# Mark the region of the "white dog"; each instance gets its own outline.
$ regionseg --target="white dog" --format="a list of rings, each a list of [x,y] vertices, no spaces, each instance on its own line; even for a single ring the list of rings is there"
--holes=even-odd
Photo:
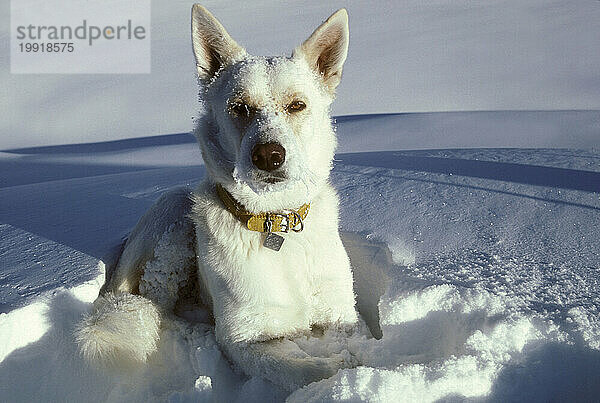
[[[207,171],[206,180],[193,192],[181,190],[163,196],[140,221],[130,236],[114,271],[110,273],[92,312],[81,324],[76,335],[85,357],[93,361],[133,362],[143,361],[156,349],[161,320],[169,317],[184,294],[196,293],[213,314],[217,340],[228,357],[248,374],[261,376],[290,389],[333,375],[339,368],[357,364],[344,353],[318,358],[308,354],[291,341],[295,337],[316,334],[323,329],[353,330],[358,322],[350,263],[338,233],[338,196],[328,181],[336,144],[329,108],[340,80],[348,46],[348,20],[346,10],[337,11],[288,57],[258,57],[247,54],[204,7],[196,4],[192,10],[192,41],[201,87],[202,115],[195,130]]]

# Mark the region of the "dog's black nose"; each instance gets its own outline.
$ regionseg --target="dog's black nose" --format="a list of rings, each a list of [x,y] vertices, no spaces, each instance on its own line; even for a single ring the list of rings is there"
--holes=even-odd
[[[272,171],[280,167],[285,162],[285,150],[279,143],[264,143],[255,145],[251,155],[253,164],[259,169],[267,171]]]

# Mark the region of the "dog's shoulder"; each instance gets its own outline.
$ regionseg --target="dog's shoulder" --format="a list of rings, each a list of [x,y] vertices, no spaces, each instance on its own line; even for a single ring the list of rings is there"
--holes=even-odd
[[[130,292],[137,289],[141,275],[147,262],[154,258],[156,249],[163,238],[169,233],[182,233],[187,237],[192,236],[193,230],[192,223],[189,218],[193,204],[192,191],[189,187],[180,187],[169,191],[161,196],[146,212],[140,219],[128,237],[115,269],[107,273],[107,279],[101,291],[101,295],[108,291],[123,291]]]
[[[137,224],[129,238],[140,238],[145,239],[151,235],[155,238],[159,237],[173,225],[178,225],[187,226],[189,223],[189,218],[193,204],[193,193],[191,188],[187,187],[178,187],[163,194],[147,211]]]

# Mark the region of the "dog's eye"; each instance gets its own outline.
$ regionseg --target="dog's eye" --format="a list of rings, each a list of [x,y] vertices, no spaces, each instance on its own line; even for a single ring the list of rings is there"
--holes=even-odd
[[[242,117],[250,117],[254,112],[254,108],[242,102],[235,102],[230,105],[230,111],[231,111],[236,115]]]
[[[286,107],[286,111],[290,113],[300,112],[306,108],[306,104],[302,101],[300,100],[296,100],[291,103]]]

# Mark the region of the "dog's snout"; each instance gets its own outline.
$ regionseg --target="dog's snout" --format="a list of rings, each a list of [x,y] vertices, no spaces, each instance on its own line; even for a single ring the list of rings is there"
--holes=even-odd
[[[285,162],[285,150],[279,143],[262,143],[255,146],[252,151],[252,162],[258,169],[266,171],[272,171],[280,167]]]

